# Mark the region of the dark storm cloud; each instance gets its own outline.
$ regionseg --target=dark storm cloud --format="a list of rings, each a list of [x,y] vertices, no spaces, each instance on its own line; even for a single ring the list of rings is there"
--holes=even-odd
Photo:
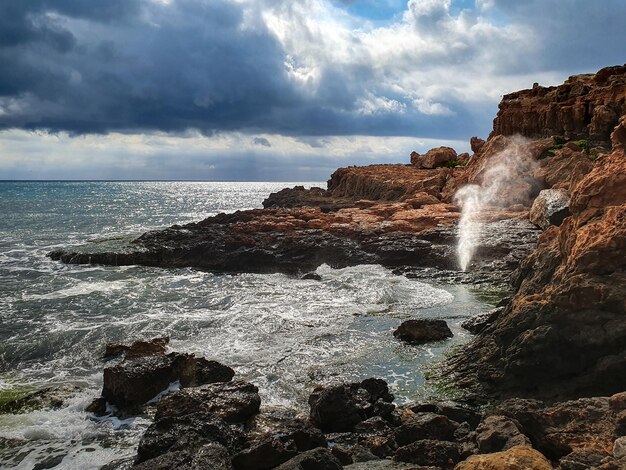
[[[359,101],[376,79],[369,64],[322,64],[320,80],[315,93],[307,93],[288,76],[285,51],[260,18],[260,12],[248,7],[247,13],[257,17],[245,19],[242,4],[224,0],[175,0],[168,4],[145,0],[117,0],[95,3],[89,0],[4,0],[0,6],[0,128],[42,129],[80,134],[91,133],[161,131],[176,133],[195,128],[208,135],[218,131],[233,131],[275,133],[290,135],[332,135],[351,134],[448,136],[459,133],[466,124],[421,114],[413,110],[401,115],[386,113],[359,114]]]

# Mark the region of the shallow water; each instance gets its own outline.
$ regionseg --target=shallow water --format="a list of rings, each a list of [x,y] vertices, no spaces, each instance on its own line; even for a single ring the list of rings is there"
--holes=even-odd
[[[0,466],[28,469],[43,458],[58,455],[58,468],[98,468],[111,460],[134,454],[139,437],[149,422],[140,418],[123,422],[91,419],[82,409],[101,389],[102,357],[105,342],[170,335],[172,350],[192,352],[234,367],[238,375],[259,385],[263,403],[306,409],[306,399],[314,385],[376,376],[388,380],[399,402],[415,399],[425,394],[423,371],[453,345],[466,341],[469,335],[458,326],[463,319],[488,308],[488,303],[461,286],[436,286],[394,275],[380,266],[359,266],[336,270],[324,265],[317,269],[322,281],[304,280],[280,274],[219,274],[187,269],[162,269],[143,267],[70,266],[51,261],[44,255],[56,247],[111,238],[136,235],[146,230],[197,220],[216,213],[256,207],[271,192],[297,183],[80,182],[68,183],[4,183],[0,184],[0,392],[24,386],[31,387],[70,383],[80,386],[83,391],[60,410],[45,410],[16,415],[0,415],[0,439],[18,439],[14,444],[0,442]],[[447,319],[455,335],[451,340],[418,347],[405,345],[393,339],[392,332],[401,320],[417,316]]]

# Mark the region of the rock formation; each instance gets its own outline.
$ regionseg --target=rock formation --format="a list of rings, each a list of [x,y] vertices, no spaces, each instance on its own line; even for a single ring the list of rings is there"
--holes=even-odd
[[[499,107],[499,111],[494,121],[493,132],[491,136],[520,134],[527,137],[534,138],[561,136],[568,140],[588,139],[593,144],[610,148],[610,135],[622,115],[626,114],[626,65],[605,68],[594,74],[572,76],[562,85],[554,87],[543,87],[539,86],[505,95]]]

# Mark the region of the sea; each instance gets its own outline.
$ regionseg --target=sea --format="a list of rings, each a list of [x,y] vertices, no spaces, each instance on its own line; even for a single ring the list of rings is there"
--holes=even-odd
[[[101,392],[104,361],[102,357],[106,343],[170,336],[170,350],[194,353],[235,368],[237,376],[259,386],[263,407],[284,407],[307,413],[307,397],[315,386],[375,377],[386,379],[399,404],[439,393],[425,384],[425,377],[448,353],[469,339],[469,333],[460,328],[462,320],[493,307],[491,294],[462,286],[431,283],[409,279],[374,264],[337,269],[324,264],[317,269],[321,282],[282,274],[228,274],[190,269],[167,269],[137,266],[66,265],[46,257],[53,249],[122,237],[137,236],[146,231],[200,220],[218,213],[257,208],[270,193],[293,185],[325,186],[321,183],[167,182],[34,182],[0,181],[0,402],[27,392],[58,385],[75,385],[80,390],[59,408],[0,415],[0,468],[98,469],[107,463],[133,456],[143,432],[151,422],[147,416],[127,419],[96,418],[83,410]],[[392,333],[402,320],[419,317],[446,319],[455,336],[450,340],[420,346],[409,346],[394,339]]]

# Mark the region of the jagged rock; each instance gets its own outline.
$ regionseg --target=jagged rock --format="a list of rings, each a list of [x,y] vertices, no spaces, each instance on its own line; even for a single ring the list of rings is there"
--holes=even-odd
[[[413,344],[419,344],[431,341],[437,341],[452,337],[453,333],[449,328],[445,320],[425,319],[413,319],[405,321],[394,331],[393,335],[400,340]]]
[[[278,470],[341,470],[343,467],[339,461],[328,449],[322,448],[318,448],[303,453],[282,464],[275,469]]]
[[[602,463],[610,459],[610,455],[607,452],[594,450],[580,449],[574,451],[560,459],[558,469],[561,470],[586,470],[600,467]]]
[[[613,446],[617,416],[622,410],[612,409],[609,405],[609,397],[593,397],[558,403],[548,406],[537,400],[521,399],[509,399],[499,404],[494,412],[513,419],[520,425],[523,432],[532,442],[534,447],[546,456],[555,461],[579,449],[591,451],[610,453]]]
[[[493,415],[487,417],[476,429],[467,439],[476,445],[478,453],[491,453],[506,450],[516,446],[527,446],[531,447],[531,442],[528,437],[524,435],[515,421],[509,418],[502,416]]]
[[[313,422],[325,432],[339,432],[352,431],[357,424],[374,416],[388,417],[395,407],[392,403],[394,397],[389,392],[387,384],[383,380],[371,378],[359,383],[353,383],[328,387],[317,387],[309,397],[310,415]]]
[[[475,136],[470,139],[470,144],[472,152],[476,154],[481,152],[482,149],[485,143],[485,140]]]
[[[398,448],[393,460],[427,466],[433,466],[451,470],[460,459],[460,450],[458,444],[452,442],[432,440],[418,440],[408,445]]]
[[[259,411],[261,400],[256,386],[250,383],[242,381],[233,381],[229,382],[213,383],[191,388],[187,388],[168,395],[158,402],[155,419],[171,417],[176,417],[198,412],[211,413],[231,423],[241,423],[245,422]]]
[[[448,163],[457,160],[457,154],[455,150],[449,147],[438,147],[430,150],[425,154],[421,155],[414,152],[411,155],[411,163],[418,168],[425,169],[432,169],[443,166]]]
[[[137,461],[139,463],[172,453],[169,457],[162,457],[163,461],[176,460],[193,456],[206,444],[217,443],[227,448],[229,452],[235,453],[241,450],[245,444],[245,435],[240,429],[229,425],[212,413],[204,412],[197,412],[179,416],[155,418],[155,422],[149,426],[139,443]],[[180,451],[182,454],[173,454]]]
[[[480,455],[471,456],[466,460],[457,465],[453,470],[500,470],[504,469],[511,470],[551,470],[552,466],[548,460],[539,452],[529,447],[521,446],[517,446],[502,452]]]
[[[217,362],[195,357],[191,354],[172,353],[165,355],[142,356],[134,359],[126,359],[119,364],[104,369],[104,380],[102,396],[107,402],[131,413],[166,389],[170,383],[177,381],[184,387],[189,387],[201,384],[230,381],[235,373],[232,369]]]
[[[194,452],[185,450],[175,451],[166,453],[133,466],[133,470],[169,470],[173,469],[182,470],[233,470],[230,455],[227,448],[215,442],[211,442],[202,446]]]
[[[357,448],[361,447],[378,458],[383,458],[392,455],[398,447],[394,437],[394,433],[388,421],[380,416],[374,416],[354,426],[354,431],[359,434],[358,439],[359,445],[352,447],[353,461],[363,461],[362,458],[355,454]]]
[[[427,439],[441,441],[450,441],[454,440],[454,434],[459,424],[450,420],[445,416],[427,412],[423,413],[418,413],[404,420],[400,426],[395,429],[395,440],[399,446],[403,446],[419,440]]]
[[[272,434],[254,445],[243,450],[233,457],[233,463],[235,470],[261,470],[274,468],[303,452],[320,447],[327,448],[327,441],[318,429],[299,421],[294,420],[287,428],[275,428]]]
[[[410,414],[403,415],[402,420],[409,419],[415,413],[432,413],[445,416],[451,420],[458,423],[467,422],[474,430],[481,420],[481,415],[476,411],[462,404],[452,401],[442,401],[440,402],[411,403],[403,406],[403,409]]]
[[[107,343],[105,349],[104,358],[108,358],[114,356],[125,353],[125,359],[134,359],[147,356],[165,355],[166,349],[169,342],[169,337],[161,337],[147,341],[139,340],[134,342],[130,345],[128,345],[117,343]]]
[[[626,66],[606,67],[595,74],[578,75],[571,77],[562,85],[554,87],[538,87],[509,94],[504,96],[499,106],[499,111],[494,123],[492,135],[509,135],[520,134],[527,137],[536,138],[558,135],[570,140],[588,139],[593,142],[608,147],[610,142],[609,137],[619,118],[626,113]]]
[[[530,221],[539,227],[545,230],[552,225],[560,226],[565,218],[570,215],[569,206],[569,194],[564,189],[548,189],[541,191],[533,203],[529,216]]]
[[[478,334],[484,330],[496,320],[500,314],[504,311],[505,307],[498,307],[487,312],[476,315],[466,320],[461,323],[461,327],[470,332],[474,334]]]

